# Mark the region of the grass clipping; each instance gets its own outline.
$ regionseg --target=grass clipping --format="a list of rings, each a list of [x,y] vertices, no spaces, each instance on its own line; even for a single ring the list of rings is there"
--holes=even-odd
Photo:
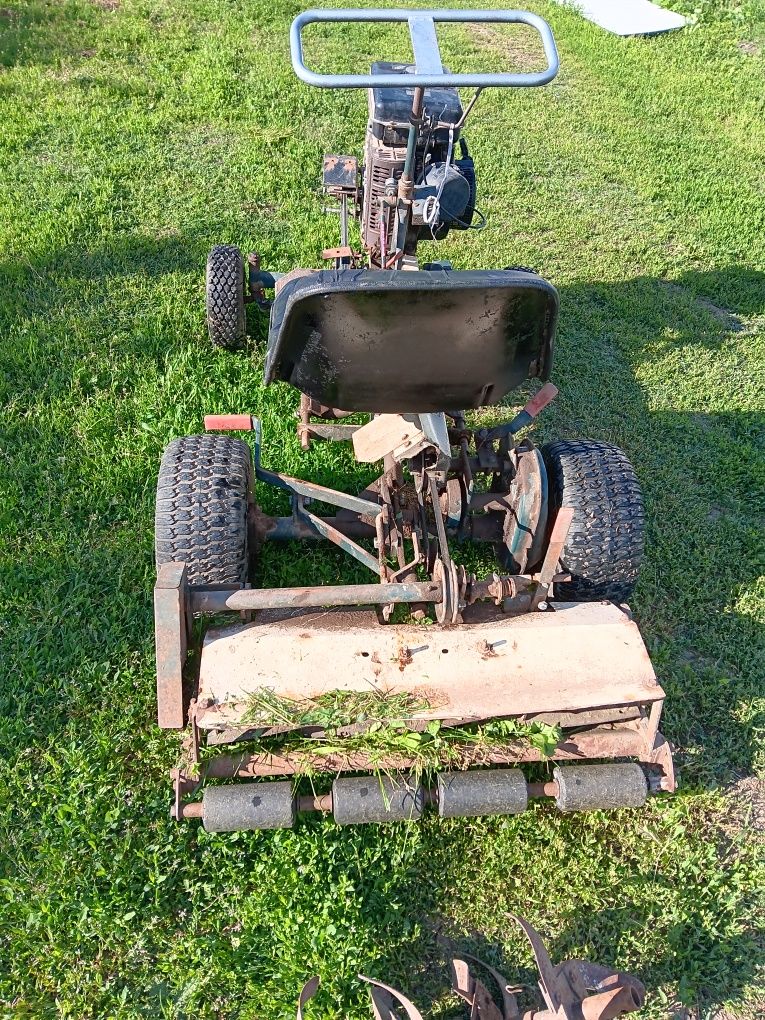
[[[418,721],[417,716],[431,707],[426,700],[407,693],[332,691],[313,699],[294,700],[281,697],[269,688],[261,688],[248,698],[242,721],[262,730],[257,749],[267,755],[288,755],[300,772],[309,773],[357,768],[385,769],[412,768],[419,772],[445,765],[460,768],[497,761],[506,762],[514,750],[519,754],[531,745],[544,758],[551,757],[561,738],[561,728],[543,723],[506,719],[454,726],[445,724],[438,720]],[[284,728],[287,732],[272,732]]]

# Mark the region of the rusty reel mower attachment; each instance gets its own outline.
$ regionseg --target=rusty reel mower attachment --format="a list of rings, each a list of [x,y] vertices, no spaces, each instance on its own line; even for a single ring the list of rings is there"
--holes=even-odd
[[[562,811],[637,806],[649,792],[674,790],[672,754],[659,729],[664,695],[627,604],[638,578],[644,543],[644,512],[638,479],[624,453],[610,444],[582,439],[535,445],[529,430],[559,391],[549,380],[559,307],[556,288],[527,267],[457,271],[446,261],[418,264],[418,242],[480,227],[474,164],[462,129],[483,88],[538,87],[554,78],[559,62],[550,27],[539,16],[521,11],[325,10],[303,12],[292,24],[291,47],[294,72],[311,86],[368,89],[369,118],[363,160],[335,153],[323,157],[323,187],[340,216],[340,244],[322,253],[332,267],[273,273],[229,244],[216,247],[208,260],[208,328],[220,347],[241,345],[247,297],[270,311],[265,383],[287,383],[300,393],[299,434],[304,450],[316,439],[350,441],[358,463],[380,465],[380,474],[356,495],[274,470],[263,456],[260,422],[248,414],[209,414],[204,434],[172,440],[163,457],[157,489],[155,618],[159,726],[187,730],[184,763],[175,773],[175,818],[200,817],[215,830],[292,825],[298,810],[331,811],[339,824],[414,818],[430,803],[444,816],[522,811],[529,797],[552,796]],[[374,63],[368,75],[321,75],[307,68],[301,34],[308,23],[407,22],[414,55],[413,64]],[[454,74],[441,64],[436,27],[440,22],[524,24],[540,33],[546,66],[532,72]],[[330,542],[370,573],[370,583],[258,588],[258,559],[265,542]],[[337,776],[330,795],[296,799],[290,781],[253,783],[308,772]],[[509,420],[482,426],[471,412],[501,406],[531,380],[540,381],[526,405]],[[423,761],[405,749],[436,736],[452,753],[429,760],[430,788],[414,779]],[[462,554],[467,542],[490,547],[494,567],[468,571]],[[526,782],[520,766],[550,761],[555,768],[543,784]],[[388,726],[406,737],[383,750],[367,741]],[[363,251],[351,249],[348,222],[358,216]],[[289,501],[289,513],[265,513],[278,502],[270,488]],[[464,108],[457,89],[476,89]]]
[[[520,1012],[518,995],[524,988],[515,987],[496,969],[477,958],[466,954],[451,961],[452,991],[469,1006],[471,1018],[479,1020],[612,1020],[641,1009],[645,1001],[645,988],[639,980],[628,974],[582,960],[572,960],[553,966],[545,946],[536,930],[525,919],[510,915],[523,931],[531,945],[539,973],[539,987],[546,1008]],[[360,980],[368,983],[374,1017],[378,1020],[400,1020],[402,1013],[410,1020],[423,1020],[422,1014],[410,999],[390,985],[359,975]],[[312,977],[304,986],[298,999],[297,1020],[304,1020],[304,1009],[320,988],[319,977]],[[499,993],[500,1006],[490,990],[493,985]]]
[[[465,428],[461,414],[448,427],[445,416],[377,416],[361,431],[356,453],[385,461],[386,470],[357,497],[272,471],[262,466],[260,422],[247,416],[208,416],[206,425],[217,432],[172,445],[159,477],[157,549],[169,559],[160,565],[155,597],[160,726],[179,729],[188,717],[187,764],[175,772],[175,818],[200,818],[210,831],[292,826],[299,811],[331,812],[338,824],[415,820],[429,804],[443,817],[520,812],[531,797],[551,797],[562,811],[638,807],[649,793],[673,788],[671,753],[658,729],[663,697],[635,623],[624,607],[607,601],[567,602],[556,598],[556,588],[572,579],[561,563],[575,513],[571,506],[543,514],[541,493],[530,493],[523,505],[536,508],[536,519],[523,517],[532,534],[521,552],[506,546],[508,513],[521,520],[517,501],[474,485],[481,475],[511,480],[510,491],[539,478],[539,468],[522,474],[517,466],[538,453],[528,439],[505,454]],[[431,789],[411,776],[418,760],[396,752],[383,757],[342,749],[342,738],[368,730],[390,697],[406,699],[406,728],[416,734],[435,722],[442,731],[501,719],[558,728],[559,738],[547,756],[557,764],[548,783],[527,783],[519,764],[543,761],[546,756],[524,737],[497,746],[461,747],[460,771],[437,772]],[[249,586],[251,555],[267,541],[330,540],[375,574],[374,583],[265,589]],[[456,531],[524,560],[526,573],[494,572],[480,579],[455,561],[448,534]],[[323,699],[374,695],[366,723],[343,720],[329,734],[338,746],[330,755],[310,743],[327,737],[327,724],[308,715]],[[251,782],[308,771],[337,773],[330,795],[297,798],[291,782]],[[293,512],[284,518],[263,514],[255,500],[256,485],[272,485],[289,493]],[[247,614],[248,621],[208,627],[198,653],[191,656],[195,619]],[[273,749],[273,738],[292,733],[309,737],[298,751]],[[436,618],[431,625],[392,621],[395,607]],[[242,742],[237,754],[200,755],[203,738],[211,750]],[[242,577],[236,584],[210,582],[211,567]],[[216,535],[240,537],[233,560]],[[251,432],[253,446],[220,433],[230,429]],[[460,493],[474,492],[457,515],[454,480]],[[166,537],[183,546],[183,560],[166,547]],[[231,517],[223,520],[218,486],[222,487]],[[333,517],[318,514],[317,503],[336,507]],[[539,564],[528,560],[537,543],[544,553]],[[215,785],[217,780],[246,780],[240,785]],[[385,776],[351,776],[383,769]]]

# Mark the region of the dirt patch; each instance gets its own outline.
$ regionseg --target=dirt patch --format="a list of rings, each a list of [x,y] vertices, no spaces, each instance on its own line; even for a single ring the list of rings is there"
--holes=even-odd
[[[95,5],[103,10],[111,12],[117,10],[120,6],[120,0],[91,0]]]
[[[692,649],[686,648],[681,651],[679,657],[683,662],[698,670],[707,670],[714,669],[717,663],[703,656]]]
[[[753,1001],[747,1001],[743,1007],[741,1012],[732,1013],[725,1009],[716,1010],[709,1014],[709,1020],[761,1020],[765,1015],[765,1000],[758,997]]]
[[[756,56],[760,54],[762,49],[761,45],[753,41],[739,41],[736,47],[743,53],[747,55]]]
[[[756,776],[748,776],[737,781],[727,788],[726,795],[729,805],[729,823],[738,831],[745,830],[754,835],[757,842],[765,844],[765,778],[760,778]]]
[[[667,283],[666,287],[672,293],[689,297],[693,300],[695,304],[715,318],[726,331],[739,332],[744,329],[744,323],[735,315],[727,309],[714,303],[710,300],[696,295],[685,288],[673,283]]]
[[[743,329],[743,322],[729,311],[704,298],[696,298],[696,303],[701,307],[708,312],[724,326],[728,331],[738,332]]]
[[[466,26],[467,34],[481,47],[495,50],[507,59],[507,66],[496,70],[527,72],[541,70],[546,66],[543,49],[534,30],[525,26],[511,26],[504,31],[486,24],[474,24]]]

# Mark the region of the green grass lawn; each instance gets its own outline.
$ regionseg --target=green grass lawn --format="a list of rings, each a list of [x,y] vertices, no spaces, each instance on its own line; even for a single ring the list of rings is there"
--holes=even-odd
[[[643,483],[650,520],[647,559],[633,606],[668,696],[664,732],[678,746],[680,792],[634,813],[563,817],[546,805],[515,818],[341,830],[326,820],[302,820],[293,831],[220,835],[170,822],[167,772],[178,756],[178,739],[155,728],[151,600],[153,492],[161,450],[172,437],[200,430],[205,411],[250,411],[263,417],[267,464],[352,489],[359,479],[348,452],[324,445],[302,456],[293,430],[297,393],[261,384],[264,324],[252,318],[252,351],[240,359],[209,348],[202,319],[205,252],[219,240],[261,251],[268,269],[317,265],[321,248],[336,243],[337,220],[322,216],[318,187],[322,152],[360,152],[367,113],[364,95],[311,90],[295,81],[288,63],[288,26],[300,4],[213,0],[4,0],[0,16],[0,307],[2,422],[0,494],[0,1012],[6,1017],[192,1017],[273,1020],[291,1014],[301,982],[319,972],[323,988],[309,1008],[312,1020],[370,1015],[358,971],[395,983],[436,1016],[463,1015],[446,993],[449,946],[483,954],[514,978],[531,981],[531,958],[507,914],[520,911],[540,930],[556,959],[579,954],[630,970],[649,986],[645,1017],[763,1017],[763,883],[763,680],[765,664],[765,7],[761,0],[674,0],[673,8],[699,14],[695,27],[656,39],[618,40],[551,2],[529,4],[552,21],[563,71],[547,89],[483,94],[470,134],[487,231],[453,237],[437,251],[461,269],[531,264],[560,288],[562,311],[554,376],[563,393],[537,430],[541,438],[589,436],[625,447]],[[443,33],[445,59],[454,69],[535,61],[528,36],[452,28]],[[327,67],[405,53],[405,29],[315,32],[313,44]],[[322,549],[302,547],[263,556],[263,584],[348,580],[349,562]]]

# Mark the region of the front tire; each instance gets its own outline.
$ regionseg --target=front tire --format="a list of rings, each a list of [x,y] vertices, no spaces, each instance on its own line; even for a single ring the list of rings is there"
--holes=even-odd
[[[643,555],[645,518],[641,489],[633,468],[625,454],[616,446],[591,440],[568,440],[554,442],[543,447],[542,452],[548,476],[550,507],[549,522],[553,523],[560,506],[573,507],[573,520],[561,557],[562,570],[571,575],[571,581],[555,584],[557,598],[569,601],[610,601],[621,603],[629,599],[635,588]]]
[[[248,534],[248,510],[253,478],[251,451],[245,442],[229,436],[212,434],[185,437],[171,441],[163,454],[157,486],[155,522],[155,552],[157,568],[167,562],[186,562],[189,583],[210,584],[244,585],[248,582],[250,550]]]
[[[240,349],[246,341],[245,294],[245,275],[243,255],[237,247],[230,245],[218,245],[209,252],[206,269],[206,316],[209,336],[213,344],[228,350]]]

